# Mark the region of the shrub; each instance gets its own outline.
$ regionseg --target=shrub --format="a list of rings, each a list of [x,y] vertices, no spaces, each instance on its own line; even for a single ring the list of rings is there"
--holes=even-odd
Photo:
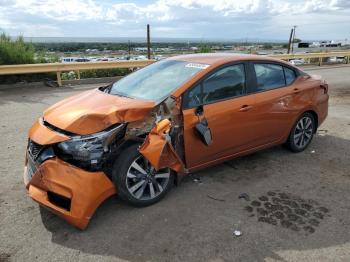
[[[19,36],[17,39],[13,40],[8,36],[4,33],[3,32],[0,36],[0,65],[19,64],[27,64],[34,63],[34,49],[32,45],[30,44],[25,43],[23,37]]]
[[[82,79],[87,78],[93,78],[106,77],[123,76],[129,73],[129,71],[128,69],[120,68],[116,68],[114,69],[106,69],[92,70],[82,71],[81,70],[80,75]]]

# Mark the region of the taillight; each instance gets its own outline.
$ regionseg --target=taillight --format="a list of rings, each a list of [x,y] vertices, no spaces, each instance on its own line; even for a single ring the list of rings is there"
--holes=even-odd
[[[324,80],[323,83],[320,84],[320,88],[324,90],[324,94],[327,94],[328,92],[328,85]]]

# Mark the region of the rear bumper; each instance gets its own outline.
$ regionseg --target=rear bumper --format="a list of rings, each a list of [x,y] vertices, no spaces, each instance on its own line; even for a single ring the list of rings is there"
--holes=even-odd
[[[45,206],[53,212],[80,229],[85,229],[88,224],[90,219],[97,208],[105,199],[116,193],[115,186],[103,172],[89,172],[71,165],[55,157],[42,163],[34,173],[31,179],[27,177],[27,165],[24,171],[24,182],[29,192],[30,197],[41,205]]]
[[[329,96],[330,95],[326,94],[319,99],[317,107],[318,115],[318,126],[319,126],[324,122],[328,115],[329,100]]]

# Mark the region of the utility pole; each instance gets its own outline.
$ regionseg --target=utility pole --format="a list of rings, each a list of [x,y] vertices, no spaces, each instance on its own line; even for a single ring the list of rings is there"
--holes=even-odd
[[[294,31],[293,33],[292,48],[292,55],[294,52],[294,44],[295,40],[296,28],[298,26],[294,25],[293,27]]]
[[[150,35],[150,26],[151,25],[147,24],[147,57],[150,61],[151,57],[151,50]]]
[[[288,45],[288,49],[287,54],[291,53],[290,52],[292,41],[292,40],[294,29],[291,29],[289,40]]]
[[[130,60],[131,54],[131,47],[130,40],[128,40],[128,60]]]

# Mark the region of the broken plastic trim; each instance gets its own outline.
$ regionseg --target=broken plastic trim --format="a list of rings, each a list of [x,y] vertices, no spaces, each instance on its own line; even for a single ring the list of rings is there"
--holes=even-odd
[[[171,128],[171,123],[168,119],[164,119],[156,124],[156,125],[150,132],[141,146],[139,151],[151,164],[156,170],[162,169],[167,167],[177,172],[181,173],[185,172],[184,164],[175,151],[170,138],[169,132]]]

